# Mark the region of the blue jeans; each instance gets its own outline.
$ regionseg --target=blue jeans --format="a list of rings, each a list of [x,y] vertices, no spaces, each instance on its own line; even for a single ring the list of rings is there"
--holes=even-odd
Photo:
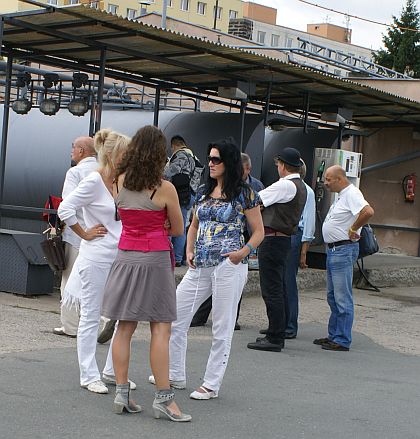
[[[327,299],[331,312],[328,327],[328,338],[333,341],[345,347],[350,347],[352,339],[352,327],[354,315],[354,307],[352,293],[353,267],[358,255],[360,245],[356,242],[354,243],[331,248],[327,248]]]
[[[300,228],[295,234],[291,236],[291,247],[286,266],[286,289],[288,304],[288,320],[286,330],[286,334],[296,335],[298,330],[298,290],[296,278],[298,271],[300,259],[300,254],[302,246],[302,230]]]
[[[185,207],[181,207],[181,211],[182,215],[184,228],[183,235],[177,237],[173,237],[172,242],[174,249],[175,261],[181,264],[184,258],[184,254],[186,239],[186,229],[187,215],[194,203],[195,198],[192,194],[189,205]]]

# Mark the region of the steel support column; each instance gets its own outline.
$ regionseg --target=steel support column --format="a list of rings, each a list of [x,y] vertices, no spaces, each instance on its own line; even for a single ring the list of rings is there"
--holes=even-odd
[[[153,124],[154,126],[158,127],[159,116],[160,102],[160,97],[161,91],[160,87],[158,87],[156,88],[155,97],[154,115]]]
[[[104,84],[105,78],[106,56],[106,49],[101,49],[100,68],[99,76],[98,80],[97,97],[97,101],[95,115],[95,124],[94,131],[95,133],[100,130],[101,126],[102,110],[103,106],[103,102]]]
[[[344,125],[340,123],[338,127],[337,147],[337,149],[341,149],[342,145],[342,138],[344,129]]]
[[[245,119],[247,103],[244,99],[244,101],[241,101],[240,113],[241,117],[240,134],[240,151],[244,153],[245,148],[244,141]]]
[[[304,128],[304,133],[307,134],[308,132],[308,121],[310,105],[310,97],[309,93],[305,93],[304,98],[304,120],[303,124]]]
[[[267,90],[266,104],[264,108],[264,126],[267,126],[268,117],[269,115],[270,103],[272,86],[272,82],[270,81],[268,85]]]
[[[6,84],[4,94],[3,119],[2,128],[2,133],[0,151],[0,226],[1,228],[2,216],[2,211],[1,206],[3,203],[4,192],[5,174],[6,154],[8,133],[10,105],[11,83],[12,70],[13,62],[12,51],[9,50],[8,54],[6,72]]]

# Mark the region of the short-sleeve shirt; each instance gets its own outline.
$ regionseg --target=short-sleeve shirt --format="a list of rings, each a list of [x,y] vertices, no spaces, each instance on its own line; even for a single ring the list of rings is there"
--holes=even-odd
[[[222,254],[239,250],[244,244],[244,239],[243,234],[246,222],[245,211],[254,208],[260,204],[260,197],[250,187],[243,188],[239,196],[231,201],[223,199],[208,197],[198,194],[198,198],[196,204],[196,213],[199,223],[197,238],[195,245],[195,266],[202,268],[216,266],[226,258]],[[242,263],[246,263],[245,259]]]
[[[348,232],[351,227],[357,218],[362,209],[369,204],[364,198],[360,190],[352,184],[351,184],[338,193],[337,201],[332,204],[322,226],[323,239],[326,244],[349,239]],[[360,234],[360,228],[357,232]]]

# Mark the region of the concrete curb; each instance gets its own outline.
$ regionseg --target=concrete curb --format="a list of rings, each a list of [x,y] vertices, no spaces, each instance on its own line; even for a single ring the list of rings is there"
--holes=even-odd
[[[387,265],[382,267],[373,267],[365,269],[369,280],[375,285],[380,288],[385,287],[408,287],[420,285],[420,266],[409,266],[405,267],[401,265],[392,267],[394,266]],[[306,269],[298,271],[297,281],[299,290],[317,290],[326,288],[326,271],[317,269]],[[248,273],[248,281],[244,290],[244,295],[260,295],[259,274],[259,270],[250,270]],[[176,283],[178,284],[182,279],[187,270],[186,267],[180,267],[175,270]],[[360,276],[359,270],[356,265],[354,272],[354,281],[357,282]]]

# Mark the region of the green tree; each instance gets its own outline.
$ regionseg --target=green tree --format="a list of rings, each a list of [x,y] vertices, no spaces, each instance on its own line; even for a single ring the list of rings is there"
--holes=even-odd
[[[415,0],[407,0],[405,7],[403,7],[400,18],[393,16],[393,25],[383,37],[383,41],[385,48],[378,51],[374,56],[375,62],[381,65],[414,77],[420,77],[420,14],[417,8]]]

